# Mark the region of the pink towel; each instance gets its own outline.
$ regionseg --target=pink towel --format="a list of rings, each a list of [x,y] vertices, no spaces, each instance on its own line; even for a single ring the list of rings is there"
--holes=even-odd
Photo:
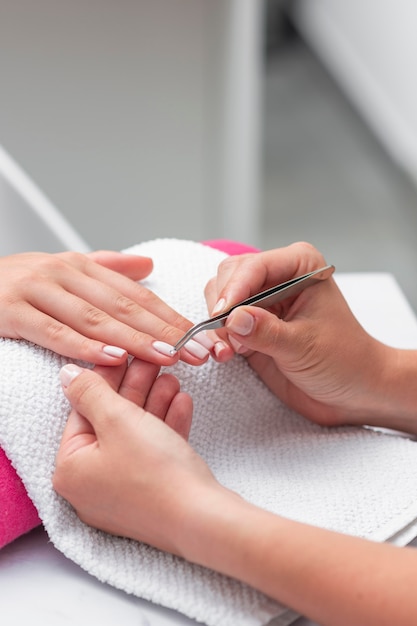
[[[2,449],[0,447],[0,548],[11,542],[18,537],[28,532],[42,523],[33,504],[26,492],[25,487]],[[202,243],[231,255],[242,254],[250,252],[255,252],[258,250],[250,246],[227,240],[210,240]]]
[[[19,536],[26,533],[36,527],[41,523],[36,509],[26,492],[25,487],[3,451],[0,447],[0,548],[9,543]]]

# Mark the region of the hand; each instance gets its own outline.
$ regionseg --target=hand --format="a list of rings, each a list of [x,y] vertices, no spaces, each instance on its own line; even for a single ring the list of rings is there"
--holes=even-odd
[[[308,288],[301,293],[266,310],[256,307],[239,307],[229,316],[225,329],[232,344],[237,352],[245,355],[253,368],[276,395],[300,413],[320,424],[363,423],[367,418],[374,419],[385,400],[383,392],[387,364],[392,356],[392,349],[384,346],[369,336],[354,317],[333,279],[329,279]],[[220,265],[217,276],[207,284],[206,295],[210,310],[217,301],[216,313],[238,301],[271,286],[316,269],[326,264],[322,255],[309,244],[299,243],[288,247],[261,253],[229,258]],[[376,402],[377,396],[381,398],[380,404]]]
[[[7,256],[0,259],[0,336],[28,340],[66,356],[104,365],[122,363],[129,353],[160,365],[172,365],[179,357],[170,355],[170,348],[192,324],[172,309],[154,294],[136,281],[145,278],[152,270],[152,262],[149,258],[112,252],[102,251],[86,255],[70,252],[57,254],[29,253]],[[181,358],[191,364],[198,365],[207,360],[211,343],[205,343],[208,350],[199,343],[191,342],[181,353]]]
[[[96,372],[68,365],[61,371],[65,392],[73,406],[57,457],[54,484],[55,489],[72,504],[83,521],[110,533],[137,539],[249,584],[293,610],[318,622],[340,626],[379,624],[417,624],[417,605],[413,586],[417,571],[416,550],[349,536],[283,518],[256,507],[218,484],[201,458],[196,455],[175,429],[186,435],[189,428],[191,409],[190,398],[179,393],[174,377],[155,379],[158,369],[152,364],[134,361],[126,373],[123,365],[116,368],[96,368],[109,378],[107,382]],[[160,419],[147,410],[153,410]]]
[[[217,484],[207,466],[186,442],[191,423],[192,403],[190,396],[179,391],[179,383],[174,376],[165,374],[157,378],[158,366],[135,359],[128,369],[123,365],[116,368],[96,368],[96,371],[84,370],[73,365],[64,366],[61,375],[65,393],[73,407],[66,426],[56,461],[54,484],[55,490],[72,504],[83,521],[110,533],[136,539],[174,553],[181,553],[181,543],[190,535],[186,528],[191,519],[190,512],[204,496],[204,491]]]

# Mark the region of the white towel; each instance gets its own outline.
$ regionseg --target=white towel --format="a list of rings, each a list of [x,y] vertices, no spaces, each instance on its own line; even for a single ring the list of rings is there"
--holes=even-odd
[[[270,393],[241,357],[236,357],[231,363],[220,365],[211,360],[199,369],[179,363],[174,369],[184,388],[192,394],[196,407],[190,442],[207,461],[219,480],[255,504],[294,519],[379,541],[388,540],[414,523],[417,517],[417,447],[411,440],[361,428],[342,428],[328,429],[315,426],[288,409]],[[129,593],[176,610],[209,626],[260,626],[275,618],[274,624],[287,625],[295,618],[294,613],[247,586],[134,541],[113,537],[82,524],[70,506],[53,491],[51,483],[55,455],[69,408],[61,389],[58,373],[66,359],[26,342],[2,339],[0,345],[0,443],[16,468],[37,508],[51,541],[64,554],[100,580]],[[207,316],[203,288],[225,254],[196,243],[174,240],[157,240],[136,246],[128,252],[152,256],[155,267],[152,277],[145,282],[170,304],[192,320],[199,321]]]

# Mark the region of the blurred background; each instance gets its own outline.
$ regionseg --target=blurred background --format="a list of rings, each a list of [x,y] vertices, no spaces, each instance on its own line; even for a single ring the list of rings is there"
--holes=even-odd
[[[0,143],[94,248],[123,248],[155,237],[175,237],[198,240],[225,236],[267,249],[303,239],[314,243],[340,271],[392,271],[417,312],[417,85],[415,79],[417,4],[410,0],[148,0],[0,0]]]

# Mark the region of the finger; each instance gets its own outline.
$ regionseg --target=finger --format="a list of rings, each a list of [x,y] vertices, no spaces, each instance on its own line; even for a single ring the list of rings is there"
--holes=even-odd
[[[73,407],[68,417],[61,440],[58,456],[67,457],[82,447],[93,444],[97,441],[96,435],[93,427],[91,423],[86,417],[82,415]],[[113,389],[117,389],[122,379],[126,367],[124,365],[117,367],[97,367],[96,371],[102,378]],[[77,376],[85,370],[74,364],[68,364],[61,369],[60,376],[62,383],[65,389],[72,381]]]
[[[144,407],[150,391],[159,373],[160,367],[157,365],[137,359],[134,359],[128,368],[119,388],[120,395],[129,400],[140,407]]]
[[[118,394],[97,372],[81,368],[74,364],[67,364],[60,370],[60,377],[64,392],[72,406],[78,413],[86,418],[94,430],[98,438],[103,437],[112,437],[114,425],[119,426],[121,421],[125,419],[130,419],[133,410],[137,419],[139,408]]]
[[[143,279],[151,273],[153,268],[153,263],[152,259],[148,257],[140,256],[105,250],[91,252],[87,255],[91,260],[98,264],[121,274],[136,281]]]
[[[192,398],[187,393],[179,392],[173,399],[170,405],[165,419],[165,423],[178,433],[181,436],[186,440],[188,440],[192,422],[193,406]]]
[[[234,304],[262,290],[295,277],[319,267],[326,262],[323,257],[311,244],[300,242],[290,246],[255,254],[244,255],[240,257],[233,257],[223,262],[219,267],[219,271],[216,279],[217,293],[217,302],[213,309],[216,313],[228,308]]]
[[[117,366],[110,366],[106,365],[104,366],[96,365],[93,370],[98,374],[109,384],[111,388],[120,393],[120,388],[123,383],[126,373],[128,369],[128,365],[127,360],[121,364]]]
[[[180,391],[180,385],[178,379],[174,376],[170,374],[162,374],[154,383],[149,393],[144,406],[145,410],[159,418],[165,420],[169,408],[174,398]]]
[[[45,346],[68,356],[102,364],[110,364],[110,357],[120,360],[126,359],[126,352],[161,365],[171,365],[178,360],[177,353],[172,353],[174,342],[182,336],[182,332],[170,326],[132,301],[126,302],[126,309],[131,309],[124,315],[120,306],[111,314],[93,304],[94,298],[93,291],[84,299],[67,291],[56,285],[32,295],[30,303],[34,309],[30,317],[30,323],[24,328],[16,326],[21,335],[27,338],[41,335]],[[35,315],[35,310],[46,316],[43,321],[46,326],[39,323],[41,318],[36,319],[38,326],[31,330]],[[202,358],[187,352],[189,362],[201,364]],[[121,295],[107,292],[108,302],[120,300]],[[101,296],[99,305],[106,306],[105,297]],[[106,285],[99,285],[98,289],[106,292]],[[168,343],[172,333],[175,339]],[[204,352],[204,356],[208,357],[208,352]],[[112,307],[108,305],[110,312]]]
[[[77,451],[82,447],[94,444],[97,440],[94,429],[88,420],[74,409],[72,409],[69,415],[61,440],[59,454],[66,457]]]
[[[62,279],[61,296],[57,298],[56,291],[44,290],[45,296],[41,297],[40,290],[31,296],[33,305],[41,309],[46,306],[50,314],[69,326],[74,326],[76,330],[92,338],[123,347],[132,355],[164,365],[172,365],[177,359],[177,353],[172,353],[173,347],[186,331],[192,326],[191,322],[166,305],[162,300],[143,286],[130,281],[135,288],[134,300],[105,283],[91,278],[83,274]],[[189,364],[199,365],[209,357],[208,338],[203,343],[200,337],[193,342],[189,342],[185,349],[181,351],[181,358]]]
[[[116,365],[126,361],[128,354],[126,349],[121,347],[88,337],[60,321],[26,303],[15,307],[13,319],[8,327],[2,330],[4,336],[17,339],[25,339],[67,357],[81,360],[102,365]]]
[[[291,325],[278,318],[275,314],[263,309],[255,307],[239,307],[230,314],[226,323],[226,328],[233,346],[239,354],[244,354],[251,350],[259,352],[273,357],[292,346],[294,349],[294,343],[297,339],[294,327],[295,321]]]
[[[139,283],[105,267],[93,262],[84,255],[76,255],[73,262],[73,272],[66,272],[61,282],[65,289],[91,302],[99,308],[108,312],[109,301],[121,307],[121,314],[127,313],[125,309],[133,309],[132,314],[136,315],[140,310],[152,311],[157,317],[175,327],[185,331],[189,328],[191,322],[170,307],[154,293]],[[127,301],[117,298],[121,295],[126,297]],[[138,310],[131,303],[138,305]],[[112,308],[112,314],[116,308]],[[107,288],[104,292],[103,286]]]

